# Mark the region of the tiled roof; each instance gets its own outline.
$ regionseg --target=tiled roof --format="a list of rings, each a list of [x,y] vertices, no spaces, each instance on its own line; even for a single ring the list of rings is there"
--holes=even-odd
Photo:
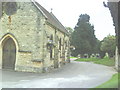
[[[36,4],[38,8],[39,10],[40,8],[40,12],[41,10],[43,14],[47,19],[47,21],[55,27],[59,29],[60,31],[65,33],[68,34],[67,30],[65,28],[53,14],[54,13],[50,13],[37,2],[34,2],[34,4]]]

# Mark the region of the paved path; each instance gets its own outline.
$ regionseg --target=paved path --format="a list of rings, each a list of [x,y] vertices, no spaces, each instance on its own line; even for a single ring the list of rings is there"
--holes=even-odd
[[[113,74],[117,72],[113,69],[113,68],[101,65],[95,64],[88,62],[76,62],[72,60],[70,64],[67,64],[61,68],[57,69],[59,70],[54,70],[53,72],[49,73],[41,73],[43,74],[35,73],[26,73],[22,72],[4,71],[2,73],[2,77],[3,81],[2,86],[4,88],[89,88],[96,87],[98,85],[103,84],[101,83],[105,82],[110,79]]]

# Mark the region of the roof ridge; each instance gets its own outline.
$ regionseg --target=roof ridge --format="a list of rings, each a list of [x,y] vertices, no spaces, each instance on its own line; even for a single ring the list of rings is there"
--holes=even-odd
[[[43,8],[39,3],[34,0],[32,0],[32,1],[36,7],[40,10],[45,17],[46,18],[48,18],[45,14],[37,4],[38,4]],[[47,11],[47,10],[46,9],[46,11]]]
[[[50,14],[53,16],[53,19],[54,17],[56,21],[60,23],[59,24],[63,26],[65,28],[61,22],[57,19],[55,15],[51,12]]]
[[[47,23],[48,22],[52,25],[59,29],[60,31],[68,34],[67,30],[65,28],[60,21],[56,18],[54,14],[52,14],[49,12],[37,2],[35,0],[34,3],[37,7],[43,14],[47,19]]]

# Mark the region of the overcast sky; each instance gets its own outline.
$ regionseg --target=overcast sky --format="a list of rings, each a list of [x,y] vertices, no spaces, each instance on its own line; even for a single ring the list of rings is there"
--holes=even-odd
[[[101,40],[109,34],[114,35],[115,35],[115,32],[112,19],[109,9],[104,7],[103,5],[103,1],[108,1],[106,0],[35,0],[37,1],[46,9],[50,12],[51,12],[51,8],[53,9],[52,11],[53,13],[59,20],[63,25],[69,27],[74,28],[78,21],[78,19],[80,15],[81,14],[85,14],[85,13],[89,15],[90,15],[90,23],[94,25],[95,33],[96,37],[100,40]]]

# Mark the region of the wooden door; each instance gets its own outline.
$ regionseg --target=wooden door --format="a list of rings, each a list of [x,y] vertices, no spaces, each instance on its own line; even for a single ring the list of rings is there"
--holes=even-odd
[[[3,58],[2,63],[2,68],[5,69],[10,69],[14,70],[15,66],[16,54],[16,47],[14,41],[10,38],[6,40],[3,46],[3,56],[2,60]]]

